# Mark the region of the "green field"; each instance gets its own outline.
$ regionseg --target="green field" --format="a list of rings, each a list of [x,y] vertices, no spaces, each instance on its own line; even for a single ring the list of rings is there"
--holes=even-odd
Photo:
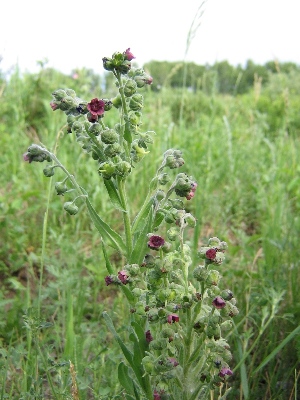
[[[234,292],[240,312],[235,319],[235,328],[227,338],[234,356],[231,364],[235,374],[228,381],[233,388],[227,399],[250,399],[295,400],[299,398],[300,318],[299,286],[300,182],[300,71],[274,71],[266,83],[253,76],[253,85],[243,93],[219,93],[217,82],[208,89],[200,84],[193,90],[171,87],[168,81],[156,91],[146,88],[143,93],[145,100],[143,125],[156,132],[155,141],[142,163],[138,165],[128,181],[131,207],[136,214],[142,204],[150,181],[161,161],[163,153],[170,148],[182,149],[186,163],[180,170],[194,177],[198,184],[196,196],[188,206],[197,220],[197,227],[185,238],[194,251],[197,266],[196,250],[210,237],[217,236],[229,244],[226,262],[222,267],[223,280]],[[45,67],[39,73],[22,75],[16,71],[9,78],[0,80],[0,133],[1,155],[0,204],[0,399],[72,399],[69,359],[74,364],[80,399],[123,399],[122,390],[118,382],[117,369],[122,356],[102,318],[102,311],[108,311],[120,333],[126,334],[125,317],[129,309],[120,291],[105,285],[104,279],[107,274],[98,233],[90,220],[84,206],[76,216],[67,215],[63,209],[65,199],[56,195],[52,178],[47,178],[42,174],[43,165],[24,163],[22,155],[32,143],[41,143],[53,151],[86,190],[99,214],[116,230],[122,232],[122,219],[112,206],[98,173],[96,161],[82,151],[73,134],[67,134],[64,116],[50,108],[51,94],[57,88],[71,87],[83,98],[89,99],[115,96],[116,90],[112,84],[103,93],[104,79],[82,69],[78,81]],[[108,256],[117,269],[123,265],[119,255],[110,248]],[[108,116],[108,121],[117,119],[117,110],[113,109]]]

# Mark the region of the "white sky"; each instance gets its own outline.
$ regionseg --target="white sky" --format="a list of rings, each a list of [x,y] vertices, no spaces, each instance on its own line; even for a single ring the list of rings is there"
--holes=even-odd
[[[202,0],[72,0],[8,0],[1,3],[0,44],[0,54],[3,58],[0,69],[6,71],[17,62],[22,70],[37,71],[37,61],[47,58],[50,66],[69,74],[73,68],[90,67],[96,72],[102,73],[102,60],[104,56],[110,57],[114,51],[124,51],[129,46],[139,65],[151,60],[181,61],[184,57],[188,31]],[[300,64],[300,0],[292,0],[207,0],[201,8],[204,12],[201,18],[201,24],[190,46],[187,59],[200,64],[209,64],[226,59],[233,65],[242,64],[248,59],[260,64],[276,59],[281,62],[290,61]]]

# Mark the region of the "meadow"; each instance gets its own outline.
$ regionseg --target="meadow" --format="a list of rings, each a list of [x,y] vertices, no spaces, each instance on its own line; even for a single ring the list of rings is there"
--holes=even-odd
[[[228,382],[233,388],[227,399],[257,399],[290,400],[299,398],[300,318],[299,286],[300,180],[300,74],[276,71],[265,84],[253,76],[253,86],[244,94],[219,94],[216,83],[208,90],[199,84],[196,90],[172,88],[167,83],[155,92],[148,87],[144,91],[145,102],[143,123],[156,134],[150,157],[146,157],[142,167],[137,167],[130,179],[131,202],[138,211],[146,195],[148,184],[161,160],[163,152],[170,148],[181,148],[187,162],[182,171],[194,177],[198,184],[196,197],[189,207],[197,219],[196,229],[191,230],[187,239],[195,254],[194,265],[198,263],[196,251],[209,237],[217,236],[229,244],[228,255],[222,269],[223,279],[234,291],[240,312],[235,319],[235,327],[228,338],[234,357],[232,364],[234,373]],[[42,66],[39,73],[21,75],[16,69],[9,80],[2,78],[0,90],[0,133],[1,155],[0,199],[0,399],[72,399],[72,376],[69,359],[74,366],[80,399],[123,399],[122,390],[118,383],[117,368],[122,356],[102,318],[102,311],[109,311],[120,333],[125,331],[123,317],[128,309],[121,293],[105,284],[106,270],[98,234],[83,208],[78,215],[70,216],[63,211],[63,199],[56,195],[52,180],[43,175],[41,165],[24,163],[22,155],[31,143],[41,143],[52,149],[75,176],[80,176],[80,183],[88,191],[99,214],[116,229],[122,230],[122,223],[100,181],[94,161],[87,154],[83,154],[73,135],[67,133],[63,116],[49,107],[52,92],[59,87],[71,87],[84,98],[115,96],[115,87],[109,86],[104,93],[105,81],[85,70],[79,71],[79,79],[74,79]],[[116,266],[123,262],[115,251],[109,250],[109,257]]]

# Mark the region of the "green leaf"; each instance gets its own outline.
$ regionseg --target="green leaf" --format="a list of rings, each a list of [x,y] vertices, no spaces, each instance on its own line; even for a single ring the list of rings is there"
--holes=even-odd
[[[124,355],[131,367],[136,377],[141,388],[146,392],[147,388],[143,379],[143,374],[144,372],[141,365],[136,365],[134,362],[133,355],[132,353],[127,347],[122,340],[118,334],[115,329],[112,321],[107,312],[103,312],[102,314],[106,324],[109,330],[110,330],[114,337],[117,341]]]
[[[131,264],[132,263],[141,264],[142,261],[146,251],[147,245],[147,239],[146,241],[147,235],[151,230],[152,218],[152,209],[150,209],[147,217],[144,223],[143,229],[140,231],[138,236],[135,242],[134,243],[133,250],[129,258],[129,263]]]
[[[123,362],[121,362],[118,367],[118,378],[120,383],[129,394],[134,394],[134,389],[132,381],[132,378],[130,378],[128,368]]]
[[[111,201],[115,208],[123,212],[125,212],[124,207],[123,205],[120,197],[115,184],[112,180],[113,179],[105,179],[103,180],[108,193]]]
[[[91,204],[88,198],[86,198],[86,202],[89,213],[92,220],[95,226],[104,240],[107,240],[110,245],[114,248],[119,251],[123,254],[126,254],[127,249],[123,240],[120,235],[110,228],[110,226],[104,222],[96,212],[92,205]]]
[[[260,370],[273,358],[274,358],[279,351],[295,336],[300,333],[300,325],[292,331],[273,351],[268,355],[258,367],[254,370],[253,374],[257,373]]]
[[[146,221],[153,204],[153,202],[154,200],[152,196],[149,201],[145,204],[143,206],[140,211],[137,215],[133,223],[132,228],[132,234],[133,234],[142,230]]]

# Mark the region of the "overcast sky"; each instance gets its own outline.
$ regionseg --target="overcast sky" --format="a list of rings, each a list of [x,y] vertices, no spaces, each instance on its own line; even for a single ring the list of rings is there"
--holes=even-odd
[[[68,74],[73,68],[90,67],[96,72],[102,72],[102,57],[110,57],[114,51],[124,51],[129,46],[139,65],[151,60],[181,61],[184,57],[188,32],[199,7],[204,2],[195,0],[87,0],[16,0],[2,2],[1,7],[0,40],[1,70],[6,71],[17,62],[22,70],[37,71],[37,60],[49,59],[48,65]],[[259,64],[275,59],[281,62],[290,61],[300,64],[300,22],[300,0],[206,0],[201,8],[203,14],[196,24],[202,22],[189,48],[187,59],[200,64],[213,63],[227,59],[232,65],[243,64],[248,58]]]

